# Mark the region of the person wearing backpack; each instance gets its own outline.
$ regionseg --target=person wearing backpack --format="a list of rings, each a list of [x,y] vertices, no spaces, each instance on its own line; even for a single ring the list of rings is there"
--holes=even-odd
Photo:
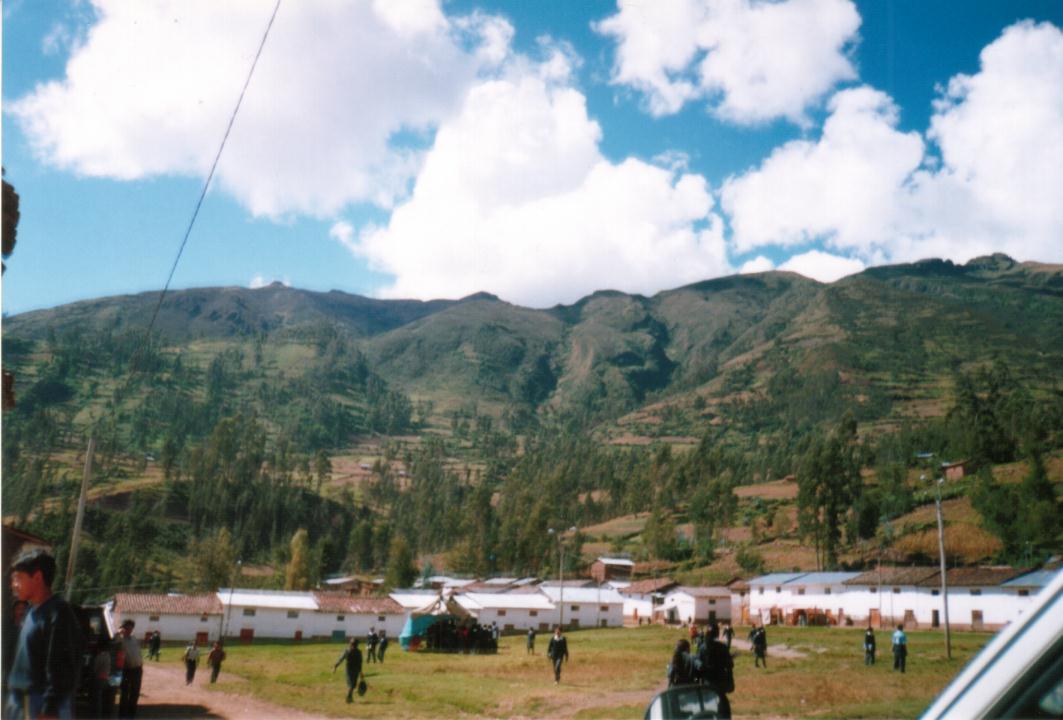
[[[719,718],[731,718],[731,710],[727,695],[734,691],[733,659],[725,644],[719,641],[720,630],[718,625],[713,621],[707,630],[705,641],[699,654],[698,661],[699,680],[715,690],[720,700],[718,708]]]
[[[677,643],[670,662],[667,668],[668,681],[669,687],[680,685],[686,685],[695,683],[697,679],[694,661],[690,653],[691,649],[689,641],[681,638]]]

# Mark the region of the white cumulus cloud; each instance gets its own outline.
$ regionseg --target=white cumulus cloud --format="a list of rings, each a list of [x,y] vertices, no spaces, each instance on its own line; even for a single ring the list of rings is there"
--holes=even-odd
[[[734,247],[742,253],[766,246],[789,247],[816,241],[870,263],[910,261],[933,256],[964,262],[978,255],[1001,250],[1019,259],[1063,260],[1063,121],[1063,32],[1051,24],[1024,22],[1011,26],[982,51],[979,73],[954,76],[936,104],[926,136],[897,131],[897,108],[888,96],[867,86],[841,91],[830,100],[830,114],[818,139],[794,141],[775,149],[757,168],[727,181],[721,191],[721,205],[730,217]]]
[[[556,73],[556,55],[535,69],[529,65],[498,79],[483,82],[469,92],[458,116],[440,127],[409,200],[396,208],[386,226],[368,229],[360,235],[359,250],[374,268],[396,278],[383,294],[394,297],[455,297],[486,289],[514,302],[540,307],[574,300],[601,288],[647,293],[730,271],[720,219],[712,213],[713,200],[705,179],[631,158],[612,164],[599,151],[601,128],[587,115],[585,97]]]
[[[404,134],[429,131],[455,110],[479,73],[504,57],[511,30],[503,20],[482,15],[459,22],[446,18],[437,0],[375,1],[302,0],[282,5],[222,158],[217,181],[256,215],[303,213],[326,216],[353,202],[372,202],[387,207],[406,192],[418,165],[418,151],[402,142]],[[96,20],[69,57],[64,78],[42,84],[10,106],[41,159],[79,174],[128,180],[171,174],[206,176],[273,7],[271,0],[215,1],[93,0]]]
[[[705,99],[718,117],[738,123],[757,123],[780,117],[805,125],[807,108],[821,100],[837,83],[857,77],[847,52],[856,40],[861,19],[851,0],[783,0],[779,2],[759,2],[755,0],[669,0],[665,2],[618,1],[618,13],[596,24],[597,32],[614,37],[617,43],[613,82],[634,88],[645,95],[650,112],[658,116],[675,113],[692,100]]]
[[[848,275],[858,273],[865,269],[865,264],[859,259],[841,256],[816,250],[812,250],[793,256],[779,266],[780,270],[792,271],[821,282],[830,283]]]
[[[837,248],[856,248],[868,253],[893,239],[893,221],[905,181],[921,164],[924,147],[918,133],[902,133],[896,130],[898,110],[888,96],[867,86],[838,92],[828,104],[831,111],[818,141],[796,140],[775,149],[758,169],[728,180],[721,191],[722,205],[731,218],[734,246],[741,252],[768,245],[793,246],[820,239]]]
[[[762,255],[759,255],[743,263],[739,269],[739,274],[751,274],[772,271],[775,267],[774,263],[768,258]]]

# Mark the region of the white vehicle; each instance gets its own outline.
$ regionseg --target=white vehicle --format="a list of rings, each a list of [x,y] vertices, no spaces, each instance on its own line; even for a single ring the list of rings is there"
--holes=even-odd
[[[1063,718],[1063,571],[1059,571],[1051,582],[1041,590],[1034,603],[1023,616],[1001,631],[963,670],[923,714],[924,720],[984,718]]]

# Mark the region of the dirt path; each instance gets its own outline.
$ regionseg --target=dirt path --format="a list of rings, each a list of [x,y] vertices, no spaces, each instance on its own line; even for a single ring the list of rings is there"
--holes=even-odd
[[[209,672],[205,667],[201,667],[192,686],[185,685],[183,668],[149,662],[145,667],[142,689],[138,710],[138,718],[214,718],[232,720],[266,720],[276,718],[288,720],[316,720],[325,716],[312,715],[247,696],[217,691],[209,691],[203,686],[209,682]]]

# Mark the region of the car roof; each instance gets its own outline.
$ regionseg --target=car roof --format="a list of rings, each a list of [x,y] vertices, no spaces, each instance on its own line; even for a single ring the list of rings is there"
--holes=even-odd
[[[981,717],[995,713],[997,706],[1009,696],[1027,672],[1036,671],[1043,661],[1051,656],[1063,640],[1063,571],[1056,571],[1055,576],[1048,586],[1041,590],[1023,616],[1006,627],[976,656],[966,666],[923,714],[924,720]]]

